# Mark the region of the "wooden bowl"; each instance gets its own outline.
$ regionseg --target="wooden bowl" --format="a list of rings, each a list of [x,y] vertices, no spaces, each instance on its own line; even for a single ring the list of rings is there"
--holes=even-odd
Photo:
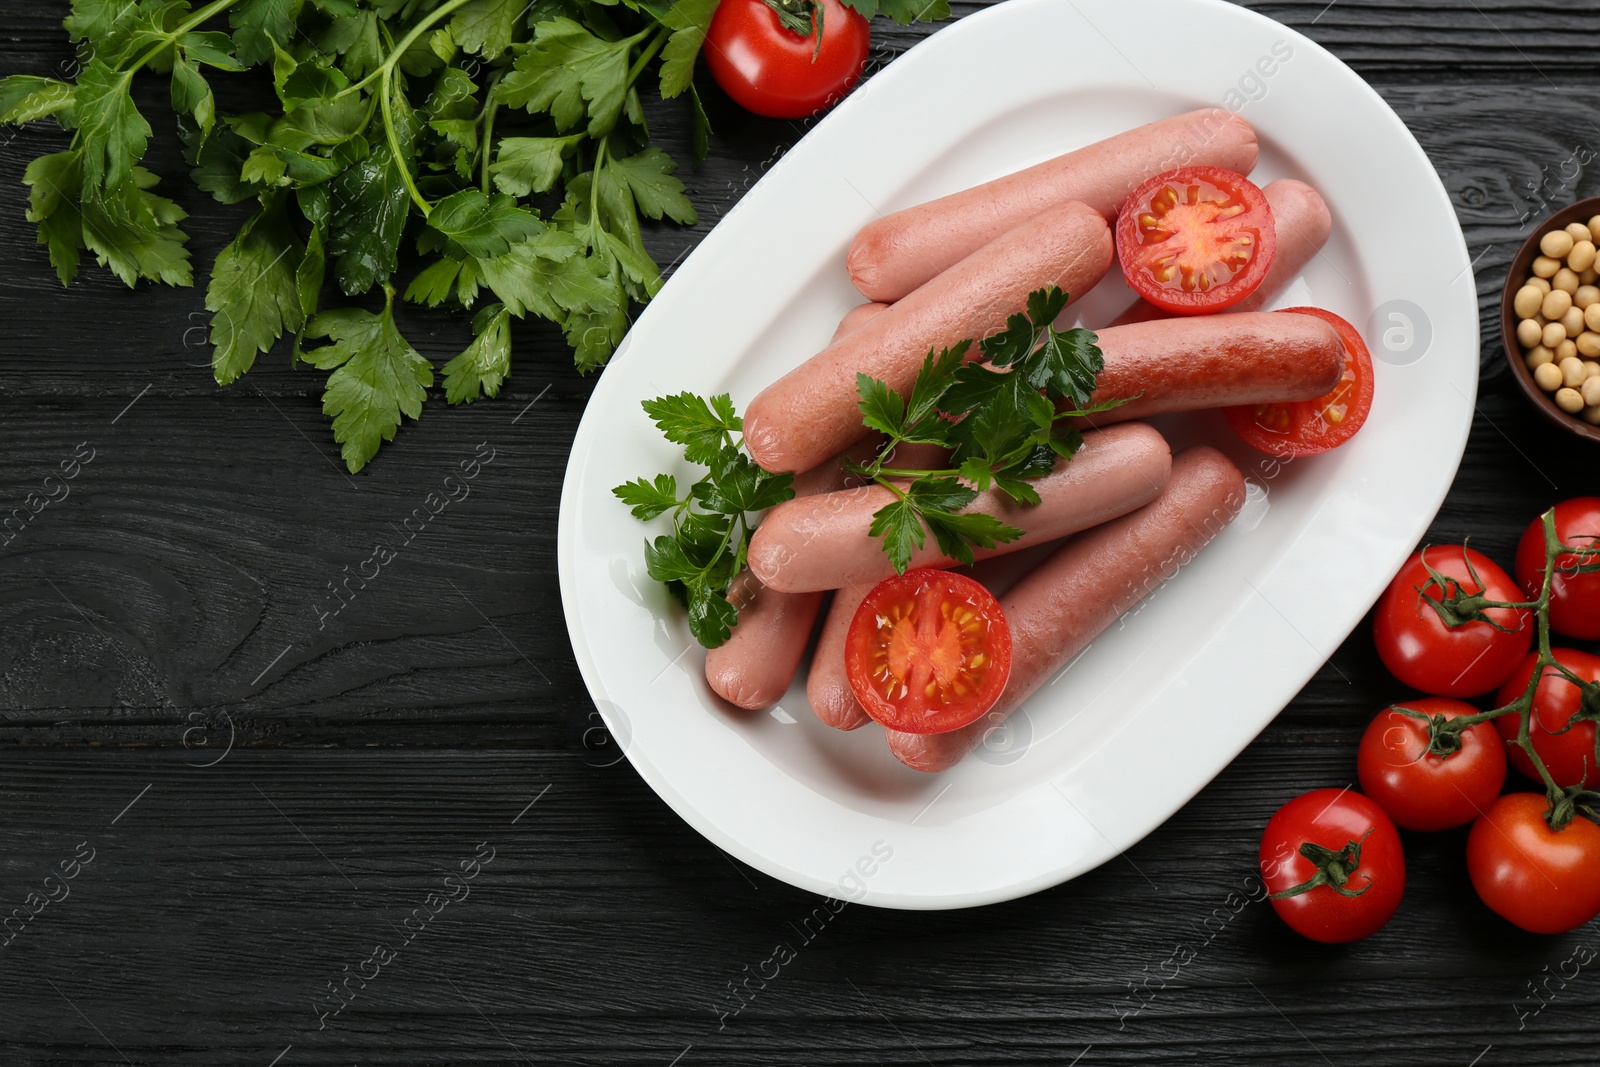
[[[1549,420],[1576,435],[1600,444],[1600,427],[1590,425],[1579,416],[1569,414],[1557,407],[1552,394],[1544,392],[1535,381],[1525,362],[1523,350],[1515,335],[1518,319],[1512,305],[1515,295],[1531,274],[1531,262],[1540,255],[1539,241],[1547,233],[1575,222],[1587,223],[1590,218],[1600,214],[1600,196],[1581,201],[1549,216],[1537,224],[1512,261],[1502,296],[1501,311],[1502,337],[1505,350],[1514,378],[1531,403]]]

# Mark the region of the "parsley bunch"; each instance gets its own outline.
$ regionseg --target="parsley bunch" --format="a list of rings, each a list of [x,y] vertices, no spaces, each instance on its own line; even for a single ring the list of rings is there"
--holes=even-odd
[[[792,474],[770,474],[756,465],[733,437],[743,426],[727,393],[705,399],[686,392],[643,402],[644,409],[669,441],[683,446],[688,461],[708,468],[707,474],[680,496],[675,477],[661,473],[651,481],[640,478],[612,490],[644,522],[671,512],[675,531],[645,544],[649,577],[662,582],[686,605],[691,632],[703,646],[714,649],[726,641],[737,622],[737,608],[726,598],[727,591],[744,566],[753,529],[748,516],[793,498]]]
[[[1080,327],[1058,332],[1052,325],[1070,298],[1053,285],[1029,294],[1026,314],[1011,315],[1004,330],[981,341],[982,361],[964,362],[970,340],[926,357],[908,398],[866,374],[857,374],[858,403],[866,426],[887,435],[872,463],[851,465],[854,471],[890,489],[896,499],[874,513],[870,535],[880,537],[897,572],[902,573],[930,530],[943,553],[964,563],[974,562],[973,550],[1019,539],[1024,532],[984,513],[962,511],[991,486],[1021,505],[1037,505],[1041,498],[1029,482],[1050,474],[1059,458],[1070,459],[1082,444],[1081,433],[1061,420],[1097,413],[1126,403],[1125,399],[1090,403],[1104,360],[1093,333]],[[902,442],[949,447],[952,467],[936,470],[895,468],[893,453]]]
[[[641,218],[693,224],[697,216],[667,154],[650,145],[641,94],[652,83],[664,99],[688,94],[698,160],[706,153],[709,126],[691,78],[717,0],[214,0],[197,9],[187,0],[73,0],[64,26],[84,60],[73,81],[17,74],[0,81],[0,124],[52,118],[72,136],[68,149],[36,158],[25,170],[31,220],[63,284],[71,284],[86,251],[131,287],[142,278],[185,287],[194,283],[181,207],[153,191],[161,179],[140,165],[153,129],[132,99],[133,78],[143,70],[166,76],[193,183],[225,204],[255,201],[258,208],[214,261],[206,294],[216,381],[231,384],[284,335],[294,336],[294,357],[329,373],[323,405],[350,471],[362,468],[407,417],[417,418],[435,380],[434,367],[403,338],[392,316],[400,254],[408,242],[426,263],[402,290],[408,302],[476,309],[471,343],[442,368],[446,400],[454,405],[497,394],[511,369],[510,319],[532,314],[561,326],[583,372],[603,365],[622,337],[631,304],[647,301],[663,283],[642,239]],[[253,69],[272,80],[274,110],[221,114],[209,79]],[[381,290],[381,309],[323,307],[324,279],[329,275],[346,298]],[[909,23],[911,0],[845,0],[868,17],[878,9]],[[945,0],[922,17],[948,16]]]

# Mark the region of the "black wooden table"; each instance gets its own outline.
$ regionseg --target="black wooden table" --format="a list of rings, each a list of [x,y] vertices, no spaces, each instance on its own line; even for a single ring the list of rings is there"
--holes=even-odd
[[[1023,1064],[1592,1064],[1600,1061],[1600,929],[1546,939],[1520,935],[1479,905],[1465,879],[1462,833],[1406,838],[1412,876],[1402,911],[1378,938],[1343,948],[1316,947],[1292,934],[1246,892],[1261,825],[1279,804],[1306,787],[1349,784],[1360,728],[1395,692],[1361,627],[1271,727],[1181,814],[1122,857],[1071,883],[1014,903],[957,913],[909,914],[850,907],[804,944],[795,929],[819,901],[729,859],[679,820],[606,745],[564,634],[555,570],[555,509],[568,447],[591,389],[552,330],[518,326],[514,375],[500,400],[446,411],[441,398],[359,477],[345,474],[318,406],[321,375],[291,370],[280,350],[232,389],[212,385],[201,291],[125,287],[96,268],[63,292],[22,217],[24,162],[59,145],[58,133],[1,133],[0,512],[16,505],[65,459],[93,455],[69,488],[0,550],[0,916],[22,906],[62,862],[79,864],[68,895],[0,935],[0,1063],[9,1064]],[[1483,390],[1464,464],[1429,539],[1474,541],[1504,560],[1527,519],[1557,498],[1600,489],[1597,454],[1543,424],[1516,394],[1501,361],[1493,312],[1509,259],[1540,207],[1600,193],[1590,160],[1600,136],[1600,3],[1530,4],[1521,0],[1307,1],[1250,4],[1325,44],[1370,80],[1411,127],[1441,173],[1467,233],[1483,312]],[[711,95],[717,132],[709,161],[687,180],[702,223],[649,234],[661,263],[685,253],[804,129],[742,116]],[[340,612],[330,590],[483,443],[494,461]],[[66,3],[0,5],[0,72],[54,73],[71,55],[58,23]],[[241,216],[170,180],[190,219],[196,263],[209,263]],[[405,313],[406,335],[437,364],[462,347],[466,319]],[[795,959],[734,1015],[731,992],[783,943],[802,944]],[[886,63],[920,36],[878,21],[873,64]],[[652,123],[666,149],[687,159],[687,136],[674,110]],[[169,127],[158,120],[152,168],[181,175]],[[161,86],[141,98],[159,115]]]

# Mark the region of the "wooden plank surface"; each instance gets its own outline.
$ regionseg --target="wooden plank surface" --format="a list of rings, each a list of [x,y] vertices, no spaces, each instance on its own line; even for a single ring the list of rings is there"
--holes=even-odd
[[[65,457],[92,454],[65,498],[36,515],[0,555],[0,916],[27,903],[61,864],[80,862],[67,895],[0,935],[0,1062],[8,1064],[1005,1064],[1372,1063],[1456,1066],[1594,1064],[1600,977],[1567,961],[1600,948],[1594,928],[1551,939],[1518,935],[1478,904],[1465,880],[1461,834],[1406,837],[1411,881],[1400,915],[1378,939],[1333,950],[1299,940],[1274,919],[1248,883],[1259,829],[1278,804],[1309,786],[1349,784],[1360,728],[1395,692],[1361,627],[1266,733],[1170,823],[1102,870],[1020,902],[946,915],[817,909],[821,902],[732,861],[683,824],[604,743],[561,626],[554,554],[555,509],[568,446],[590,391],[552,330],[518,326],[514,374],[501,400],[447,411],[439,397],[361,477],[345,475],[318,408],[319,379],[275,354],[230,390],[210,383],[200,291],[123,287],[96,269],[61,291],[22,216],[21,167],[61,139],[34,129],[0,136],[0,322],[0,511],[25,497]],[[1600,194],[1592,169],[1561,173],[1576,148],[1600,143],[1600,3],[1306,1],[1249,4],[1315,38],[1369,78],[1416,134],[1442,175],[1466,232],[1487,314],[1537,203]],[[1481,404],[1461,473],[1428,538],[1473,541],[1504,560],[1527,518],[1552,500],[1600,487],[1593,456],[1542,423],[1514,392],[1486,313]],[[805,128],[742,116],[713,94],[713,156],[687,181],[703,222],[647,235],[661,263],[685,254]],[[70,54],[58,24],[66,5],[5,3],[0,72],[52,73]],[[188,210],[196,262],[207,264],[239,220],[184,185],[170,137],[158,130],[149,161]],[[436,363],[465,343],[466,318],[404,312],[407,335]],[[408,535],[403,525],[443,477],[489,449],[469,492]],[[398,556],[344,606],[331,590],[383,542]],[[665,107],[651,122],[661,144],[686,159],[682,114]],[[885,63],[921,35],[878,22],[873,64]],[[764,981],[779,943],[796,957]]]

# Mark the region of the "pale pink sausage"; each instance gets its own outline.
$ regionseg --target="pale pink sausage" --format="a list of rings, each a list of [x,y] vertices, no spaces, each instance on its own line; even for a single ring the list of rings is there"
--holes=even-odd
[[[1311,261],[1327,241],[1331,233],[1331,215],[1323,198],[1308,184],[1292,179],[1280,179],[1265,186],[1262,190],[1273,212],[1276,237],[1276,253],[1258,290],[1229,310],[1235,312],[1260,310],[1277,297]],[[1170,317],[1170,313],[1140,298],[1113,321],[1112,326]]]
[[[997,705],[983,718],[962,729],[940,734],[887,733],[890,749],[899,760],[918,771],[939,772],[955,765],[1118,617],[1188,561],[1235,518],[1245,499],[1244,479],[1232,462],[1219,451],[1203,446],[1181,451],[1173,460],[1171,476],[1160,497],[1137,511],[1073,538],[1000,600],[1013,637],[1012,671]]]
[[[1031,507],[1013,503],[995,489],[980,494],[967,510],[986,513],[1026,532],[1021,539],[974,552],[978,559],[1001,555],[1081,530],[1129,512],[1153,499],[1167,480],[1171,461],[1169,446],[1157,431],[1143,424],[1130,424],[1084,435],[1084,444],[1071,461],[1059,461],[1054,471],[1033,483],[1043,502]],[[880,538],[869,536],[873,513],[896,498],[890,488],[876,485],[783,503],[770,511],[750,542],[749,566],[768,586],[791,593],[855,586],[870,586],[895,572]],[[944,555],[930,531],[922,548],[912,552],[910,568],[953,566],[955,561]]]
[[[706,678],[712,689],[724,699],[740,707],[753,710],[767,708],[782,698],[794,678],[825,595],[822,591],[797,594],[784,593],[765,587],[747,567],[735,580],[727,595],[738,610],[738,620],[728,640],[706,654]]]
[[[981,339],[1003,328],[1008,316],[1025,309],[1028,293],[1054,284],[1077,299],[1101,279],[1110,265],[1112,250],[1109,228],[1097,212],[1077,203],[1055,207],[1007,231],[932,281],[842,337],[765,389],[745,408],[744,441],[754,460],[769,471],[800,471],[822,462],[861,436],[863,429],[856,393],[857,373],[865,373],[904,393],[910,389],[927,354],[969,339]]]
[[[835,592],[812,658],[807,684],[808,701],[820,721],[839,730],[852,730],[867,724],[871,719],[857,701],[848,680],[845,662],[845,642],[848,629],[857,609],[871,588],[871,583],[844,587]]]
[[[733,704],[753,710],[773,705],[786,693],[793,680],[823,600],[823,593],[789,594],[766,588],[746,569],[736,579],[728,595],[739,611],[739,620],[727,642],[706,654],[706,678],[714,691]],[[849,461],[865,462],[875,454],[880,438],[875,435],[864,437],[834,459],[796,475],[792,484],[797,497],[831,492],[862,484],[844,465]],[[887,305],[863,304],[846,314],[836,329],[835,338],[847,334],[883,310]]]
[[[872,302],[856,306],[846,313],[840,321],[833,336],[834,341],[852,332],[888,308],[890,304],[878,302]]]
[[[847,266],[856,288],[870,300],[897,301],[1000,234],[1065,201],[1080,201],[1111,221],[1133,190],[1148,177],[1185,165],[1214,165],[1248,175],[1258,161],[1256,134],[1245,120],[1221,108],[1197,110],[1154,122],[981,185],[881,217],[862,228],[848,249]]]
[[[1343,345],[1335,329],[1319,319],[1307,315],[1251,312],[1169,318],[1107,328],[1097,333],[1104,360],[1093,401],[1136,396],[1126,405],[1089,417],[1088,422],[1096,426],[1168,412],[1312,399],[1328,392],[1336,385],[1343,371]]]

